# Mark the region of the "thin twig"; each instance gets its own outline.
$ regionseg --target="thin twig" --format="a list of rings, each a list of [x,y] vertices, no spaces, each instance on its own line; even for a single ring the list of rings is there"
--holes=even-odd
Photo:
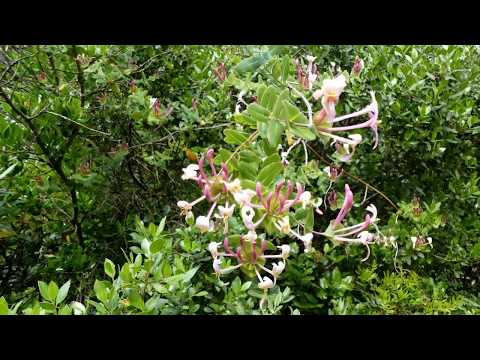
[[[389,204],[397,210],[399,210],[399,207],[390,199],[382,192],[371,185],[365,181],[351,174],[344,170],[342,170],[342,173],[361,183],[367,187],[374,191],[384,198]],[[323,162],[330,166],[333,166],[333,163],[331,163],[323,158],[318,152],[309,145],[307,143],[307,147]]]
[[[74,123],[91,131],[92,131],[105,135],[109,136],[112,134],[103,132],[102,131],[91,128],[83,124],[69,118],[61,114],[51,111],[47,111],[45,112],[51,114],[62,118],[62,119],[70,121]]]

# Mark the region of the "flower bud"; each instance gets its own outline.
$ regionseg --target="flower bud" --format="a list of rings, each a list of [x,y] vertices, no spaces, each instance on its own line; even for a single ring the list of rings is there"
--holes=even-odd
[[[196,227],[203,233],[207,232],[211,229],[210,224],[210,219],[204,216],[198,216],[196,220]]]
[[[273,287],[273,282],[269,277],[265,276],[263,279],[263,281],[259,282],[258,287],[263,290],[267,290]]]
[[[186,222],[189,226],[192,226],[194,223],[195,219],[194,215],[192,211],[188,211],[185,218]]]

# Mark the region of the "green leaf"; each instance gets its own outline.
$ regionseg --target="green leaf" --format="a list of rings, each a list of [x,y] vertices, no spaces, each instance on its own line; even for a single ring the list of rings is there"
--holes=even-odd
[[[51,302],[55,302],[58,291],[59,290],[57,285],[55,282],[51,281],[48,286],[48,298]]]
[[[225,136],[224,141],[229,144],[239,145],[243,143],[247,140],[249,134],[235,130],[230,129],[226,129],[224,130],[224,134]]]
[[[313,230],[314,222],[314,212],[313,208],[309,208],[311,209],[307,209],[306,214],[307,215],[305,221],[305,233],[311,232]]]
[[[38,281],[38,285],[40,293],[43,299],[47,301],[51,301],[50,300],[48,293],[48,286],[45,282],[41,281]]]
[[[296,136],[306,140],[308,141],[312,141],[316,139],[316,134],[310,129],[305,127],[295,126],[291,126],[290,129],[292,133]]]
[[[127,283],[131,281],[131,276],[130,272],[129,265],[128,263],[125,263],[122,267],[119,275],[121,279],[124,283]],[[153,244],[152,245],[153,247]]]
[[[257,122],[264,123],[268,123],[269,119],[270,112],[266,109],[259,105],[255,103],[251,103],[253,104],[249,104],[246,111],[251,118]]]
[[[260,105],[261,105],[268,110],[272,111],[277,99],[278,95],[278,89],[272,86],[269,86],[265,91],[265,92],[260,103]]]
[[[128,300],[131,305],[138,309],[143,311],[144,307],[144,302],[137,290],[133,289],[132,289],[129,294],[128,296]]]
[[[154,254],[158,252],[163,249],[164,240],[162,239],[161,239],[154,241],[150,246],[150,251],[153,255]]]
[[[4,172],[0,174],[0,180],[6,177],[16,166],[16,164],[14,164],[12,165],[5,170]]]
[[[59,310],[58,315],[72,315],[72,309],[67,305],[65,305]]]
[[[479,256],[480,258],[480,242],[477,242],[472,249],[471,252],[472,257],[478,258]]]
[[[263,184],[261,185],[267,186],[271,184],[275,179],[283,170],[283,165],[279,162],[274,162],[263,168],[258,175],[258,176],[257,180]]]
[[[283,105],[284,105],[285,113],[286,117],[288,120],[290,122],[298,124],[308,124],[308,118],[294,105],[287,101],[285,101]]]
[[[272,112],[273,117],[279,120],[286,120],[287,118],[287,114],[288,114],[285,108],[285,103],[288,103],[287,99],[289,95],[289,91],[285,88],[279,95],[276,100],[276,102]]]
[[[258,164],[240,161],[238,164],[238,170],[243,178],[249,179],[254,181],[257,175],[258,168]]]
[[[282,60],[281,82],[285,84],[288,79],[288,78],[290,71],[291,65],[292,63],[289,57],[285,56]]]
[[[163,217],[158,227],[157,226],[157,230],[156,234],[157,236],[161,234],[163,231],[165,227],[166,217]]]
[[[0,297],[0,315],[8,315],[9,313],[9,309],[8,304],[4,297]]]
[[[69,280],[64,284],[63,284],[61,288],[60,288],[56,297],[56,305],[58,305],[65,299],[68,294],[69,289],[70,285],[70,280]]]
[[[268,125],[267,132],[267,138],[269,142],[273,147],[277,147],[280,142],[284,129],[283,125],[277,120],[271,120]]]
[[[115,266],[111,260],[107,259],[105,259],[104,266],[104,270],[107,275],[113,280],[115,276],[116,272]]]

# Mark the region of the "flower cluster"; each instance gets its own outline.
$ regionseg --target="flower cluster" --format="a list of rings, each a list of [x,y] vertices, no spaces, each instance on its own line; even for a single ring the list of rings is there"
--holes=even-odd
[[[223,242],[213,242],[208,246],[213,260],[213,268],[216,274],[220,276],[242,267],[248,272],[255,273],[259,280],[258,287],[266,291],[276,285],[278,276],[283,272],[291,248],[286,244],[275,247],[281,250],[280,254],[267,254],[269,248],[264,231],[267,222],[279,233],[294,237],[303,243],[305,254],[314,251],[312,244],[315,233],[337,241],[363,244],[367,246],[374,241],[374,235],[366,230],[377,221],[377,209],[373,204],[366,208],[372,215],[366,215],[364,222],[344,228],[342,222],[352,207],[353,203],[353,194],[346,184],[345,189],[345,201],[337,216],[325,232],[307,232],[302,234],[290,224],[290,209],[297,207],[315,209],[318,214],[323,215],[318,206],[321,202],[315,201],[310,192],[305,190],[300,183],[294,185],[291,181],[279,180],[270,191],[264,189],[261,183],[257,181],[255,190],[244,187],[238,178],[233,179],[224,162],[218,170],[214,163],[214,151],[210,148],[205,155],[199,159],[197,163],[188,165],[183,171],[182,179],[195,181],[201,190],[203,195],[192,202],[178,201],[177,205],[188,220],[193,221],[192,207],[204,200],[211,204],[207,214],[196,217],[195,226],[202,233],[210,232],[223,227]],[[234,215],[237,209],[245,228],[243,233],[229,234],[229,221]],[[267,259],[279,259],[278,263],[273,263],[271,269],[266,266]],[[240,238],[237,248],[232,248],[231,241],[235,237]],[[219,245],[223,245],[223,252],[219,251]],[[262,277],[262,271],[268,274]],[[233,266],[231,260],[236,262]],[[205,168],[208,164],[209,171]]]

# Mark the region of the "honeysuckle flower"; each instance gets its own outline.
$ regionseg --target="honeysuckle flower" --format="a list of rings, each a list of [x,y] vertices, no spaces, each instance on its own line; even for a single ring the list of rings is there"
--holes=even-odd
[[[150,98],[150,107],[153,107],[154,105],[158,100],[157,98],[151,97]]]
[[[197,180],[198,176],[197,172],[199,171],[199,165],[195,164],[191,164],[181,170],[183,170],[184,174],[181,176],[182,180]]]
[[[314,92],[313,95],[314,99],[317,100],[321,97],[321,102],[323,107],[330,122],[334,120],[336,115],[335,106],[338,101],[340,95],[343,91],[346,86],[346,77],[342,74],[333,79],[327,79],[323,81],[322,88]]]
[[[301,194],[299,199],[303,209],[304,209],[309,205],[311,204],[312,200],[311,200],[312,198],[311,193],[308,191],[306,191]]]
[[[353,117],[357,117],[365,114],[369,114],[369,119],[363,123],[352,125],[347,126],[324,128],[320,130],[327,132],[331,132],[346,131],[363,128],[370,127],[374,133],[375,139],[373,149],[377,148],[378,142],[378,103],[375,98],[375,94],[372,90],[370,93],[371,97],[371,102],[368,106],[361,110],[353,113],[335,118],[332,122],[334,123],[348,119]]]
[[[285,234],[289,234],[291,230],[289,220],[289,216],[287,215],[275,223],[275,227],[281,232]]]
[[[213,268],[216,274],[219,275],[221,274],[221,269],[220,265],[221,261],[219,258],[214,258],[213,263]]]
[[[303,242],[304,246],[304,252],[307,253],[311,251],[312,249],[312,243],[313,235],[312,233],[308,233],[304,235],[299,237],[299,239]]]
[[[417,242],[417,237],[411,237],[411,240],[413,245],[413,249],[415,249]]]
[[[359,242],[365,245],[368,243],[371,243],[374,239],[374,237],[375,235],[367,231],[363,231],[359,233],[357,237],[359,240]]]
[[[433,248],[432,239],[431,237],[427,237],[427,241],[429,245]]]
[[[284,244],[280,246],[277,246],[277,248],[281,249],[282,253],[281,252],[281,256],[285,261],[288,257],[291,249],[289,245],[285,244]]]
[[[233,194],[234,196],[235,201],[239,204],[240,207],[249,206],[251,205],[251,200],[256,194],[256,192],[250,189],[243,189]]]
[[[198,216],[196,220],[196,227],[203,233],[213,230],[213,223],[211,223],[209,218],[205,216]]]
[[[187,214],[190,210],[192,207],[192,206],[189,202],[185,201],[179,201],[178,200],[177,205],[181,210],[181,214]]]
[[[378,214],[376,206],[372,204],[371,204],[365,209],[368,211],[372,213],[372,215],[370,219],[370,222],[373,223],[378,220],[377,218],[377,214]]]
[[[350,189],[348,185],[349,184],[345,184],[345,199],[341,209],[338,214],[335,220],[334,225],[335,226],[339,225],[343,220],[350,210],[353,204],[353,194]]]
[[[227,191],[231,192],[233,194],[240,192],[242,189],[240,181],[237,177],[236,179],[231,182],[227,183],[226,184]]]
[[[308,62],[307,71],[308,88],[311,92],[313,86],[313,82],[317,79],[316,68],[316,66],[314,64],[316,57],[310,56],[306,56],[306,58]]]
[[[276,277],[277,277],[282,273],[285,268],[285,263],[283,261],[279,261],[277,264],[273,263],[272,271],[275,276]]]
[[[256,234],[255,230],[250,230],[245,237],[246,240],[253,243],[254,242],[256,241],[257,237],[257,232]]]
[[[218,257],[219,253],[218,252],[218,245],[220,245],[220,243],[215,242],[211,242],[208,246],[208,250],[209,250],[211,254],[214,259]]]
[[[258,287],[263,290],[267,290],[272,288],[274,285],[273,281],[269,278],[269,277],[265,276],[262,281],[258,283]]]
[[[218,208],[220,217],[226,220],[232,216],[236,205],[234,204],[229,207],[227,202],[225,207],[220,205]]]
[[[253,228],[253,219],[255,215],[255,212],[252,207],[248,206],[244,206],[241,210],[241,213],[242,219],[246,227],[250,229],[251,228]]]

